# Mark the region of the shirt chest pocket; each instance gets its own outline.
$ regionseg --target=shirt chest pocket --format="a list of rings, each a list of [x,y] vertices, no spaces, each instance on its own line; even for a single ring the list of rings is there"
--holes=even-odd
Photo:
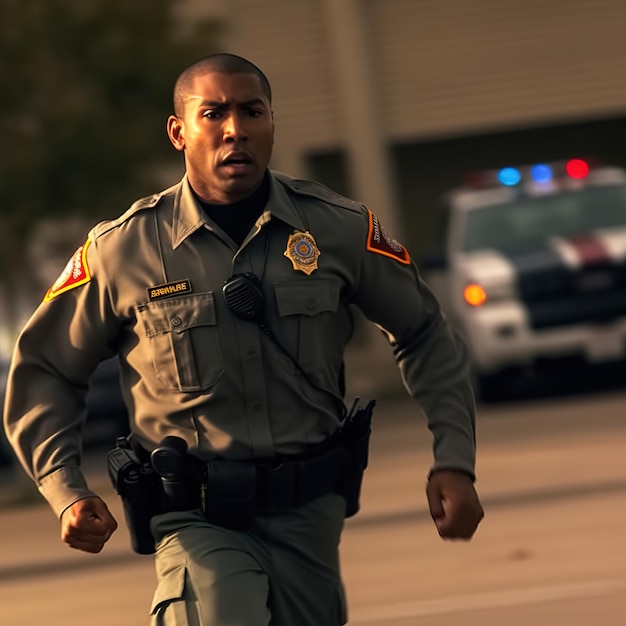
[[[138,315],[142,321],[156,375],[166,388],[173,390],[186,392],[207,390],[214,386],[224,372],[223,358],[219,342],[213,292],[203,293],[154,301],[137,308]]]
[[[325,342],[332,341],[332,332],[339,303],[340,286],[333,281],[320,279],[309,279],[275,284],[274,289],[280,325],[284,330],[284,340],[290,353],[294,355],[301,366],[308,371],[323,369],[325,365]]]

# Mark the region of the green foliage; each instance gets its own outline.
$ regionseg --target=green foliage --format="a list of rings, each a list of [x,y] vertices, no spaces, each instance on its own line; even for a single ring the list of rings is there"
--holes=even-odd
[[[22,240],[37,217],[76,213],[88,216],[118,216],[137,196],[152,192],[163,183],[157,180],[164,164],[181,162],[166,136],[165,121],[171,110],[172,89],[177,75],[188,64],[215,51],[218,24],[203,19],[184,25],[176,20],[175,9],[182,4],[179,0],[0,0],[3,18],[0,22],[0,80],[3,87],[0,102],[0,225]]]

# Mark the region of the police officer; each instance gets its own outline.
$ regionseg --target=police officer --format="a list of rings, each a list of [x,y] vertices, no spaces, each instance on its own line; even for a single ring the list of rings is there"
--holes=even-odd
[[[296,179],[267,169],[275,136],[270,84],[260,68],[236,55],[218,54],[197,62],[179,75],[174,92],[174,114],[166,121],[169,140],[184,156],[186,172],[179,184],[136,202],[120,218],[98,224],[76,251],[19,336],[10,369],[4,424],[17,456],[60,519],[62,540],[74,548],[97,554],[118,526],[104,502],[89,488],[80,467],[80,428],[85,415],[84,397],[90,375],[99,362],[117,353],[121,363],[123,393],[130,412],[132,439],[149,454],[166,435],[181,438],[199,467],[216,460],[228,461],[244,477],[264,461],[306,458],[308,452],[332,439],[343,417],[343,354],[353,330],[352,304],[386,332],[407,389],[422,407],[434,440],[434,460],[427,484],[427,497],[437,530],[443,539],[471,539],[484,514],[474,488],[475,413],[465,350],[450,329],[405,247],[389,236],[373,211],[314,182]],[[337,549],[347,508],[340,491],[308,482],[277,490],[283,499],[264,494],[267,506],[242,529],[210,521],[200,505],[183,510],[163,511],[152,519],[158,582],[151,610],[154,625],[331,626],[347,622]],[[223,286],[244,277],[262,303],[255,320],[238,314]]]

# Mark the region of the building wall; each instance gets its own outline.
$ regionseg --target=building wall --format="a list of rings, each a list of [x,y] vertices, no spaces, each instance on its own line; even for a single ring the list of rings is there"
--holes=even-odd
[[[626,109],[626,38],[623,33],[626,20],[626,2],[620,0],[383,0],[363,3],[378,59],[374,71],[391,138],[420,138],[541,124],[612,114]]]
[[[392,0],[353,0],[363,18],[368,44],[367,52],[373,91],[377,94],[380,122],[386,126],[389,139],[429,138],[604,116],[626,111],[626,37],[622,34],[626,18],[626,3],[622,0]],[[343,142],[336,73],[324,0],[234,0],[224,1],[188,0],[197,9],[215,4],[226,23],[224,47],[252,58],[268,73],[274,88],[280,146],[285,155],[340,147]]]

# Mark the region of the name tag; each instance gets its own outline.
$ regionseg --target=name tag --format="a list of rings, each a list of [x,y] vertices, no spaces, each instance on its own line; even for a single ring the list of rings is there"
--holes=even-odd
[[[189,293],[192,291],[191,284],[189,279],[176,281],[151,287],[147,289],[148,297],[149,301],[157,300],[175,295],[180,295],[185,293]]]

